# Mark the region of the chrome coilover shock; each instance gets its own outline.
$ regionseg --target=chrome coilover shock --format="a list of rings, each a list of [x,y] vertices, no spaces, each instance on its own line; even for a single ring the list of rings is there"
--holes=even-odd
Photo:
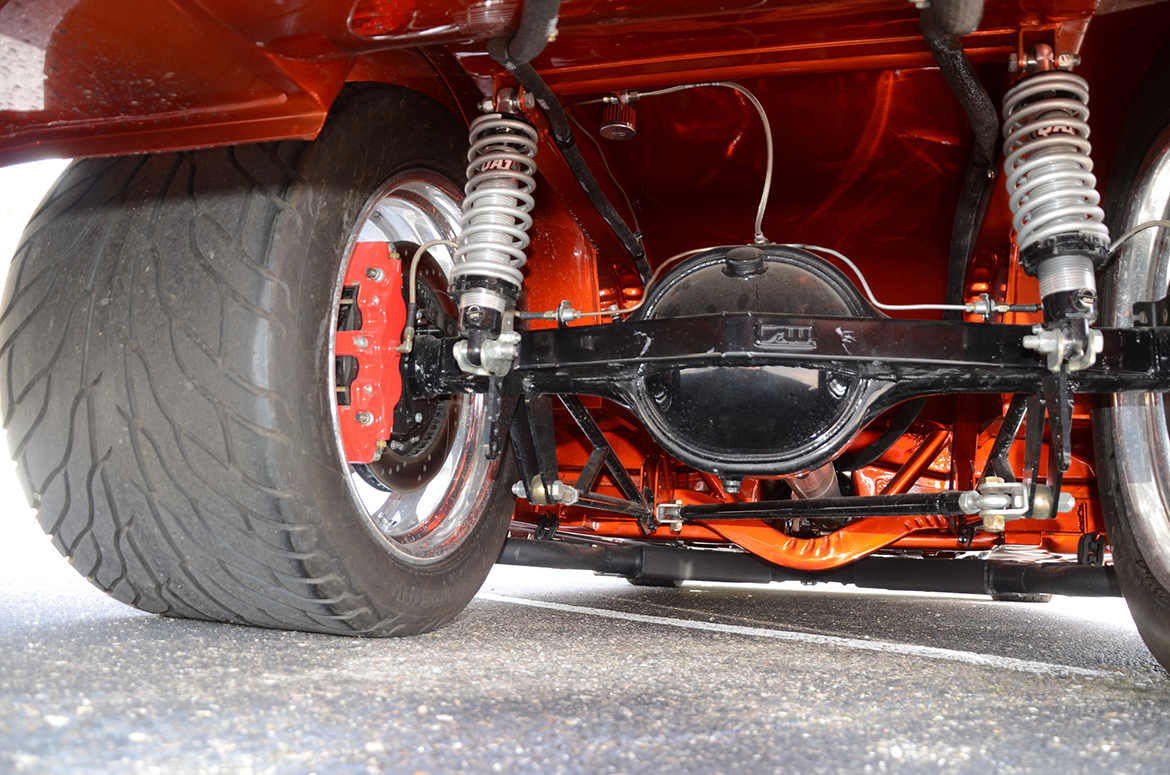
[[[1083,78],[1068,72],[1053,70],[1028,75],[1007,92],[1003,101],[1004,169],[1021,263],[1026,272],[1038,277],[1046,325],[1025,341],[1025,346],[1047,355],[1049,368],[1056,372],[1067,361],[1069,370],[1085,369],[1094,362],[1102,338],[1090,328],[1097,316],[1095,270],[1107,258],[1109,239],[1090,158],[1088,84]]]
[[[532,224],[531,211],[534,205],[537,139],[536,129],[518,114],[519,102],[514,90],[506,89],[497,94],[493,112],[480,116],[471,123],[466,186],[460,237],[449,282],[459,307],[459,327],[462,338],[454,353],[464,371],[487,374],[506,374],[514,358],[518,335],[511,331],[511,314],[522,291],[529,229]]]

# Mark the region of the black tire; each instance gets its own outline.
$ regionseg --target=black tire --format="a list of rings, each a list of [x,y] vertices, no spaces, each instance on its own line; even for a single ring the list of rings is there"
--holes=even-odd
[[[514,501],[503,471],[458,546],[434,562],[412,562],[391,550],[357,502],[339,443],[330,380],[334,365],[329,348],[343,261],[364,205],[379,187],[401,170],[424,169],[462,185],[467,128],[431,99],[401,88],[359,88],[344,92],[317,140],[205,150],[191,153],[77,161],[68,168],[29,223],[9,274],[0,325],[4,425],[26,494],[57,548],[96,586],[129,605],[164,615],[347,635],[407,635],[435,629],[463,610],[486,576],[502,547]]]
[[[1157,518],[1149,508],[1139,508],[1133,496],[1140,479],[1126,472],[1126,456],[1134,456],[1127,442],[1144,437],[1141,426],[1127,419],[1140,396],[1114,396],[1098,402],[1093,414],[1099,489],[1109,543],[1122,591],[1144,642],[1162,665],[1170,671],[1170,587],[1165,570],[1159,574],[1156,570],[1158,549],[1143,541],[1140,521]],[[1106,214],[1114,240],[1132,225],[1130,211],[1141,195],[1138,186],[1153,160],[1170,154],[1170,95],[1164,85],[1170,81],[1170,48],[1166,48],[1146,76],[1121,139],[1107,190]],[[1135,259],[1123,249],[1115,258],[1102,283],[1102,325],[1133,325],[1129,275]]]

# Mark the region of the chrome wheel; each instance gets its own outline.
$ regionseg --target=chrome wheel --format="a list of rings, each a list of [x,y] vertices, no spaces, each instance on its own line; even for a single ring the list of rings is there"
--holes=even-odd
[[[412,564],[436,563],[454,553],[486,510],[500,461],[488,461],[483,450],[484,406],[483,396],[463,396],[426,402],[402,399],[397,379],[398,357],[392,348],[398,344],[405,322],[405,303],[386,306],[391,293],[401,295],[411,256],[417,246],[438,239],[455,240],[459,228],[461,192],[443,178],[422,170],[396,175],[366,204],[338,276],[333,298],[338,312],[332,323],[330,356],[334,361],[334,428],[345,463],[351,467],[350,486],[352,496],[366,514],[369,527],[391,553]],[[431,247],[419,268],[419,307],[451,307],[444,293],[452,265],[453,252],[444,246]],[[379,266],[369,265],[365,254],[388,255]],[[382,390],[388,395],[357,412],[354,408],[379,396]],[[361,284],[376,285],[380,296],[360,289]],[[384,379],[361,378],[363,373],[384,375]],[[399,248],[402,259],[395,259],[388,248]],[[377,434],[377,449],[364,445]]]
[[[1161,394],[1127,394],[1114,395],[1104,426],[1115,455],[1118,486],[1128,520],[1147,567],[1164,588],[1170,588],[1170,429],[1165,396]],[[1110,326],[1133,326],[1133,304],[1165,297],[1170,284],[1170,230],[1157,228],[1138,233],[1125,244],[1113,265],[1110,278],[1113,292],[1104,311],[1103,324]],[[1151,147],[1139,171],[1126,210],[1116,229],[1117,235],[1145,221],[1170,219],[1170,128],[1165,129]]]

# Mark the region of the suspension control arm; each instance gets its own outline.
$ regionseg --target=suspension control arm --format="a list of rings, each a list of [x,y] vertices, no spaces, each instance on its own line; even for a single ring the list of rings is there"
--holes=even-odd
[[[938,515],[953,516],[972,513],[971,506],[961,502],[968,493],[957,491],[941,491],[935,492],[863,497],[842,497],[688,505],[680,507],[678,516],[683,521],[808,518],[846,521],[864,517],[892,517]]]

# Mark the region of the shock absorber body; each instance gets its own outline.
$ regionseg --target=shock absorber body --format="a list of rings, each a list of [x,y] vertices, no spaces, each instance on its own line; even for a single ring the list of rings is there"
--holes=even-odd
[[[1108,255],[1109,237],[1092,168],[1089,138],[1088,84],[1083,78],[1066,71],[1050,70],[1025,77],[1007,92],[1003,102],[1005,174],[1021,264],[1026,271],[1039,279],[1045,323],[1024,345],[1047,356],[1049,368],[1056,372],[1066,362],[1073,371],[1091,366],[1100,350],[1101,335],[1090,327],[1097,317],[1095,272]]]
[[[507,89],[498,94],[492,111],[471,122],[466,185],[460,236],[451,277],[451,290],[458,303],[461,341],[454,354],[465,371],[484,374],[506,374],[514,358],[518,336],[511,331],[511,315],[522,292],[524,275],[521,270],[527,259],[525,251],[534,203],[537,139],[536,129],[519,114],[519,102],[514,90]]]

